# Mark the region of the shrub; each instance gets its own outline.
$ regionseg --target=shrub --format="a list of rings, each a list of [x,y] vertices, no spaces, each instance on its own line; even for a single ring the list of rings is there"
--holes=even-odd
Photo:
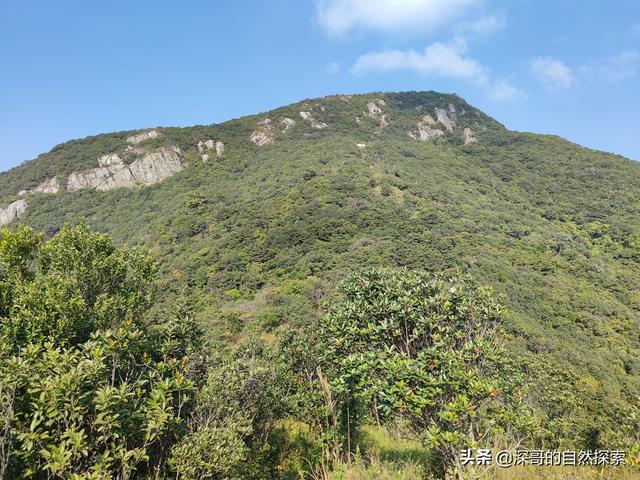
[[[503,312],[499,304],[492,298],[491,291],[480,287],[468,276],[452,278],[420,271],[395,270],[389,271],[370,270],[350,277],[339,288],[343,295],[320,323],[318,337],[331,390],[342,399],[341,409],[351,408],[352,430],[358,428],[357,417],[354,413],[354,401],[364,402],[380,418],[404,418],[413,433],[427,447],[436,451],[442,464],[440,473],[450,472],[457,465],[459,449],[475,445],[492,431],[492,424],[516,420],[512,415],[520,410],[511,409],[512,416],[507,418],[503,407],[506,391],[502,387],[500,369],[506,362],[498,341]]]

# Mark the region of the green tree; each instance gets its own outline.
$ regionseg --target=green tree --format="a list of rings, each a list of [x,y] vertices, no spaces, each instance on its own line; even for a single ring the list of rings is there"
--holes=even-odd
[[[166,462],[171,446],[183,435],[195,385],[191,378],[193,346],[198,347],[200,333],[185,310],[178,308],[173,316],[161,321],[146,318],[147,308],[151,305],[155,266],[148,257],[131,250],[115,248],[108,236],[93,232],[83,225],[75,228],[66,227],[47,243],[34,230],[24,227],[14,232],[5,229],[0,232],[0,405],[3,421],[0,425],[0,478],[122,479],[157,476],[167,469]]]
[[[348,278],[339,288],[343,296],[320,322],[318,336],[322,351],[325,372],[333,392],[342,399],[341,409],[352,408],[355,400],[363,402],[380,417],[404,419],[414,435],[437,454],[440,460],[440,475],[450,474],[458,470],[459,449],[475,446],[493,432],[497,425],[508,423],[516,424],[519,409],[505,408],[506,396],[514,390],[501,379],[501,368],[507,365],[499,342],[499,332],[503,311],[488,289],[478,287],[469,276],[451,278],[420,271],[395,270],[379,271],[371,270]],[[357,422],[352,422],[351,429],[357,428]]]
[[[277,352],[260,341],[250,341],[233,351],[222,348],[213,360],[209,370],[207,380],[197,394],[197,401],[188,424],[189,433],[173,448],[170,463],[179,478],[184,480],[250,478],[272,478],[271,474],[279,453],[278,446],[271,438],[275,425],[287,415],[288,377],[277,357]]]
[[[6,229],[0,230],[0,334],[14,351],[31,342],[49,341],[56,345],[78,345],[88,340],[93,331],[116,327],[126,320],[141,326],[144,314],[153,301],[152,282],[157,268],[150,258],[134,250],[116,248],[108,235],[92,232],[82,223],[77,228],[65,227],[48,242],[44,242],[42,235],[27,227],[21,227],[16,232]]]

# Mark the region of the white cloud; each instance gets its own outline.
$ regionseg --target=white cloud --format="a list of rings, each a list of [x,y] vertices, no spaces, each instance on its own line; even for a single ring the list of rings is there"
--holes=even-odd
[[[531,60],[531,68],[535,75],[548,87],[554,89],[567,89],[572,86],[574,79],[570,68],[558,60],[552,57],[544,57]]]
[[[462,47],[454,44],[435,43],[425,48],[424,52],[417,52],[413,50],[386,50],[368,53],[358,58],[352,69],[353,73],[361,73],[369,71],[386,71],[403,69],[408,70],[413,70],[425,75],[434,74],[446,77],[483,79],[486,75],[484,67],[476,61],[461,54]]]
[[[418,29],[422,32],[430,31],[467,12],[471,9],[483,3],[483,0],[316,0],[316,11],[319,22],[330,34],[337,35],[343,34],[353,29],[362,28],[381,31],[404,31],[408,29]]]
[[[492,85],[489,90],[489,98],[498,101],[511,100],[524,99],[528,96],[505,80],[500,80]]]
[[[503,100],[525,97],[520,91],[505,81],[494,82],[491,78],[487,69],[477,61],[463,54],[466,46],[463,41],[459,40],[453,44],[435,43],[428,46],[421,52],[413,50],[386,50],[367,53],[358,58],[352,68],[352,73],[359,74],[373,71],[384,72],[396,70],[410,70],[425,75],[434,75],[443,77],[467,80],[488,92],[490,99]]]
[[[506,25],[506,19],[504,15],[488,14],[490,15],[484,15],[472,22],[466,25],[466,29],[474,33],[481,35],[487,35],[504,29]]]
[[[604,75],[608,80],[615,81],[627,80],[635,76],[640,70],[640,52],[636,51],[625,51],[618,55],[607,59],[602,62],[599,67],[600,73]]]

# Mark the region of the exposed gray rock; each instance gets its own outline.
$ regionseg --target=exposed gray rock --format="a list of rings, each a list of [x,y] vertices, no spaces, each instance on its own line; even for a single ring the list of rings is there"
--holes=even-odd
[[[202,154],[204,152],[215,148],[217,157],[221,156],[224,152],[224,143],[221,141],[215,141],[211,139],[205,140],[200,140],[196,145],[198,152]],[[206,156],[208,161],[209,155],[201,155],[205,162],[204,157]]]
[[[454,114],[456,113],[456,109],[455,105],[451,104],[448,104],[448,109],[450,113]]]
[[[455,126],[455,120],[449,116],[448,111],[441,108],[436,108],[435,110],[438,121],[444,125],[448,132],[452,132]]]
[[[425,114],[422,119],[418,124],[418,130],[417,135],[412,132],[408,132],[408,134],[411,138],[418,139],[424,141],[444,135],[443,131],[435,127],[437,122],[429,114]]]
[[[23,213],[24,213],[27,207],[27,203],[24,199],[20,199],[13,202],[3,209],[0,209],[0,226],[8,225],[11,222],[16,218],[17,218]]]
[[[125,165],[121,161],[82,172],[75,172],[70,175],[67,184],[67,190],[72,191],[89,188],[104,191],[126,187],[131,188],[143,185],[150,185],[168,178],[181,170],[184,166],[182,162],[182,152],[177,146],[168,146],[146,154],[129,165]]]
[[[50,179],[43,182],[37,186],[33,188],[27,190],[23,190],[18,193],[19,197],[20,196],[30,195],[39,193],[50,194],[56,193],[59,191],[60,185],[58,180],[55,176]]]
[[[381,113],[382,111],[379,106],[375,103],[371,101],[367,103],[368,113],[369,117],[374,117]]]
[[[129,137],[125,140],[131,144],[138,144],[145,141],[149,140],[154,139],[160,136],[159,132],[155,130],[149,130]]]
[[[105,191],[121,187],[134,187],[132,175],[128,167],[122,163],[114,165],[96,168],[82,172],[75,172],[69,175],[67,186],[67,190],[74,191],[84,189],[93,189]]]
[[[275,139],[274,131],[272,123],[270,119],[266,118],[258,123],[258,128],[251,134],[250,139],[252,142],[259,146],[267,145],[273,143]]]
[[[108,154],[102,156],[98,158],[98,162],[99,166],[104,167],[115,165],[118,165],[123,163],[122,159],[120,158],[118,154]]]
[[[356,144],[357,148],[366,148],[366,144],[364,143],[358,143]]]
[[[201,158],[204,163],[207,163],[208,162],[210,157],[209,156],[208,154],[203,154],[202,153]]]
[[[159,182],[181,171],[184,166],[182,162],[182,151],[175,146],[161,148],[142,157],[134,161],[129,167],[134,180],[135,184],[150,185]]]
[[[368,112],[365,114],[374,120],[378,123],[378,133],[386,126],[388,125],[388,121],[386,116],[380,107],[386,105],[383,99],[376,99],[378,100],[368,102],[367,105]]]
[[[202,153],[203,151],[212,149],[214,146],[214,142],[212,139],[208,139],[204,141],[200,140],[197,144],[197,146],[199,153]]]
[[[464,143],[465,145],[471,143],[477,142],[478,140],[474,137],[474,133],[471,129],[467,127],[468,128],[464,128],[463,135]]]
[[[296,122],[292,119],[287,117],[282,117],[281,122],[284,126],[282,131],[285,133],[291,128],[295,126]]]
[[[315,119],[310,112],[306,111],[300,111],[300,116],[312,126],[312,128],[318,129],[322,129],[327,127],[327,123],[321,122]]]

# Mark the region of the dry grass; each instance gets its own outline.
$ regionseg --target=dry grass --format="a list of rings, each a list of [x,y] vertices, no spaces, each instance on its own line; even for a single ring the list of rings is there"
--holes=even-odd
[[[426,473],[429,457],[419,443],[397,437],[384,428],[369,427],[365,429],[365,436],[361,450],[349,464],[339,464],[329,476],[329,480],[424,480],[429,478]],[[524,467],[498,468],[494,466],[481,472],[468,470],[464,478],[486,480],[640,480],[640,467],[629,466],[596,468],[590,467],[540,467],[528,466]]]
[[[629,467],[607,467],[599,469],[590,467],[512,467],[512,468],[489,471],[484,478],[494,480],[558,480],[640,480],[640,469]]]

